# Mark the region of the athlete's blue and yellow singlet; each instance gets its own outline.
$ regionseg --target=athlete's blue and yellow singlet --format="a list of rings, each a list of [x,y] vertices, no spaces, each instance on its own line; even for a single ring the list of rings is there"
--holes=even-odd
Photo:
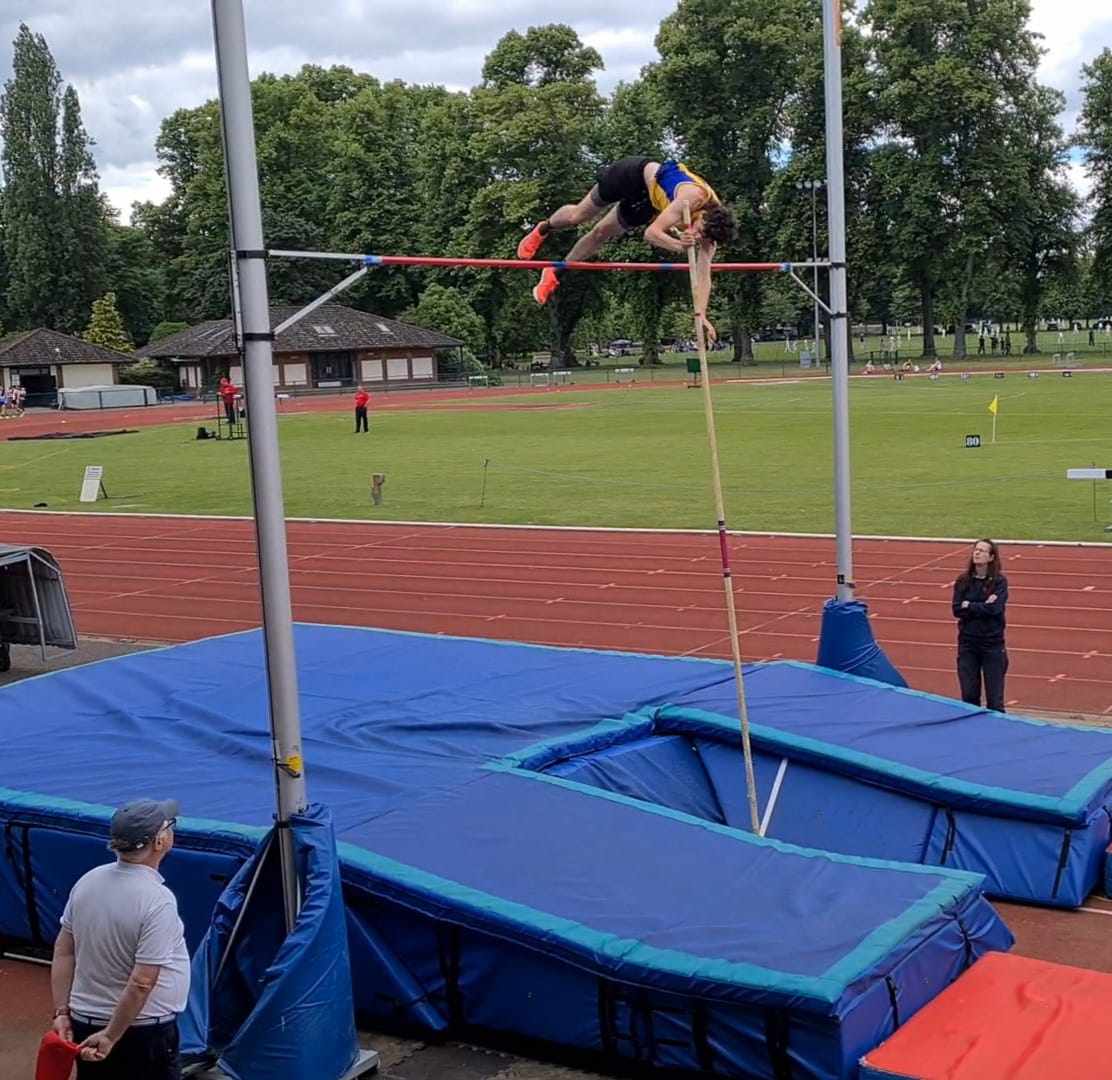
[[[720,200],[711,185],[681,162],[669,160],[661,164],[649,189],[650,200],[656,212],[663,212],[675,198],[676,189],[684,183],[693,183],[704,191],[712,205],[720,204]]]

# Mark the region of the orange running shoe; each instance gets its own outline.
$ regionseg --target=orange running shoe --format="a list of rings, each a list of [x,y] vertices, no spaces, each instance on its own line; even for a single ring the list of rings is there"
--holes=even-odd
[[[556,270],[550,267],[543,270],[540,281],[532,290],[533,297],[538,304],[543,305],[549,300],[560,284]]]
[[[526,260],[530,260],[534,258],[544,242],[546,234],[541,231],[541,225],[537,224],[520,242],[517,249],[517,257]]]

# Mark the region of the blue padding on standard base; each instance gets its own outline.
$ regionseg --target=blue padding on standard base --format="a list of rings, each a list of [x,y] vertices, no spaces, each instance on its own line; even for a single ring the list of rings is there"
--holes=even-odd
[[[210,928],[193,959],[189,1006],[181,1021],[182,1054],[194,1058],[218,1057],[221,1070],[233,1080],[297,1080],[304,1077],[337,1078],[347,1073],[358,1055],[355,1027],[344,905],[331,814],[316,804],[289,822],[301,891],[301,905],[293,931],[286,933],[276,829],[271,831],[221,895]]]
[[[907,682],[887,657],[876,641],[869,621],[866,603],[859,601],[840,601],[832,599],[824,603],[817,660],[817,665],[901,687],[907,687]]]

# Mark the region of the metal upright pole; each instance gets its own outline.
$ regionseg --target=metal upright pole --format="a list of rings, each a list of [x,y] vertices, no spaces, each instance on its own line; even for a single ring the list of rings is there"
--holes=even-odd
[[[814,307],[814,337],[816,362],[820,361],[821,351],[819,330],[820,326],[819,291],[819,271],[817,265],[813,269],[813,290],[815,294]],[[812,206],[812,217],[813,261],[817,263],[818,257],[817,210],[817,199],[818,181],[811,180]],[[827,359],[829,360],[829,345]]]
[[[828,345],[831,364],[834,420],[834,485],[837,576],[836,581],[836,598],[841,601],[852,600],[854,593],[852,547],[848,379],[848,327],[846,263],[842,85],[842,23],[841,0],[823,0],[828,230],[829,234],[830,334]]]
[[[239,279],[250,459],[254,503],[275,778],[286,927],[292,931],[299,909],[299,886],[288,819],[308,806],[302,754],[298,694],[276,412],[273,390],[272,343],[251,96],[242,0],[211,0],[228,183],[232,239]]]

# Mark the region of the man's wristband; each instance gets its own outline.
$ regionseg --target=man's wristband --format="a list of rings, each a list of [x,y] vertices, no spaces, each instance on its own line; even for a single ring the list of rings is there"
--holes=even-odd
[[[53,1018],[56,1019],[61,1016],[70,1016],[70,1009],[67,1007],[62,1007],[55,1010],[53,1014]]]

